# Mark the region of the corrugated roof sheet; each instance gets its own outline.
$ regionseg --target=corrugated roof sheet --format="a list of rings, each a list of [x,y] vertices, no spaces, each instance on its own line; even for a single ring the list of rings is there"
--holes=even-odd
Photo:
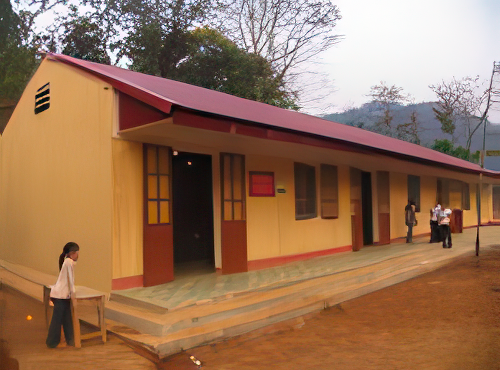
[[[365,130],[326,120],[313,116],[237,97],[223,93],[163,78],[144,74],[112,66],[85,61],[59,54],[48,53],[47,58],[75,66],[106,80],[116,88],[165,112],[169,113],[172,105],[186,108],[192,110],[244,121],[273,128],[283,129],[324,138],[337,140],[391,155],[401,156],[405,159],[428,162],[438,165],[450,166],[473,172],[481,172],[481,167],[476,164],[447,155],[421,146],[378,134]],[[499,176],[500,172],[484,170],[484,173],[490,176]]]

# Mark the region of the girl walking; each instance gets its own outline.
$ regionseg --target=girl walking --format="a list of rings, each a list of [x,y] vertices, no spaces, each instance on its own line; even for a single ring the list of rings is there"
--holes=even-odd
[[[64,247],[59,259],[59,264],[60,272],[56,284],[51,287],[50,298],[54,305],[53,315],[50,325],[46,343],[49,348],[53,348],[57,347],[61,339],[61,326],[63,327],[64,335],[68,345],[74,345],[74,336],[71,309],[71,299],[75,299],[74,271],[74,267],[79,256],[79,246],[73,242],[69,242]]]

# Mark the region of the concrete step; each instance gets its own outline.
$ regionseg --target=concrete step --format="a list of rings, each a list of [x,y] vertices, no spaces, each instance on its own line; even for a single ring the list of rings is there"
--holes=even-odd
[[[449,261],[449,257],[434,258],[428,262],[423,254],[413,254],[393,258],[364,267],[322,277],[259,289],[252,291],[205,300],[189,306],[165,312],[148,312],[147,308],[111,301],[106,307],[106,318],[119,322],[141,333],[141,339],[129,334],[129,339],[144,343],[161,357],[189,348],[206,343],[221,340],[323,309],[414,277],[437,268]]]
[[[110,295],[110,301],[116,302],[133,307],[140,309],[143,312],[148,312],[158,314],[162,314],[167,313],[168,309],[154,303],[154,299],[146,299],[140,300],[129,297],[113,291]]]

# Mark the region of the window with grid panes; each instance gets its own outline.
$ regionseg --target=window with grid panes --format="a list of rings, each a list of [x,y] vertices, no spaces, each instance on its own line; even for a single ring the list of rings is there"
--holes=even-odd
[[[170,223],[170,154],[168,148],[159,146],[148,145],[146,150],[147,162],[146,160],[147,172],[147,204],[148,224],[163,224]]]

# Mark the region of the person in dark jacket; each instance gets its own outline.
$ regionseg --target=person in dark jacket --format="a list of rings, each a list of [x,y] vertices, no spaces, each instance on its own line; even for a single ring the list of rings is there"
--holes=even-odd
[[[414,225],[416,225],[415,208],[415,202],[409,200],[408,203],[405,208],[405,222],[408,228],[407,233],[406,243],[412,243],[412,230]]]

